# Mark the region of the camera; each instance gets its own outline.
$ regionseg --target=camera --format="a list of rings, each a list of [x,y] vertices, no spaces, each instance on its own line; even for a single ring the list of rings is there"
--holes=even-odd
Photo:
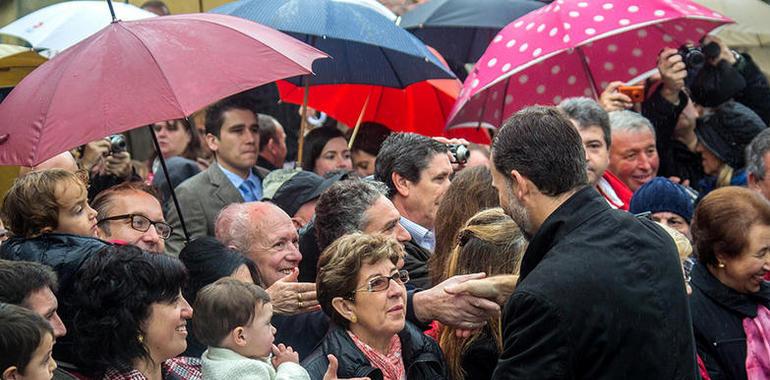
[[[127,144],[126,140],[124,136],[120,134],[116,134],[108,137],[108,139],[111,145],[110,150],[110,154],[125,152],[127,149]]]
[[[465,145],[457,144],[446,144],[453,158],[453,163],[461,164],[465,164],[470,156],[470,152]]]
[[[703,67],[707,60],[710,60],[718,58],[721,52],[721,47],[715,42],[711,42],[705,45],[697,46],[689,44],[682,45],[677,52],[681,57],[687,68],[688,74],[688,79],[692,79]]]

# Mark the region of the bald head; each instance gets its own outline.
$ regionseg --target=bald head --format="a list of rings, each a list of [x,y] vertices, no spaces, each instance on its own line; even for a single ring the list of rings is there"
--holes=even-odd
[[[57,168],[69,171],[75,173],[78,169],[77,162],[69,151],[65,151],[33,167],[20,167],[19,177],[25,175],[31,172]]]
[[[236,250],[256,263],[265,286],[269,286],[279,279],[291,273],[298,265],[302,257],[298,249],[298,235],[289,216],[280,208],[269,202],[246,202],[248,203],[232,204],[224,208],[220,213],[216,221],[215,232],[217,239],[227,246]]]

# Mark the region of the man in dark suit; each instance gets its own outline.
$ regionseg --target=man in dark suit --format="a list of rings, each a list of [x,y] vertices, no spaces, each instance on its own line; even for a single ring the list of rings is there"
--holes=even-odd
[[[262,179],[267,174],[267,170],[256,166],[259,150],[259,129],[255,113],[239,98],[231,97],[214,104],[207,110],[205,123],[207,144],[217,160],[208,169],[188,179],[175,189],[190,240],[203,236],[214,236],[216,218],[221,209],[231,203],[260,200],[262,196]],[[166,253],[176,257],[185,245],[184,233],[175,207],[168,207],[167,221],[173,228],[173,233],[166,243]]]

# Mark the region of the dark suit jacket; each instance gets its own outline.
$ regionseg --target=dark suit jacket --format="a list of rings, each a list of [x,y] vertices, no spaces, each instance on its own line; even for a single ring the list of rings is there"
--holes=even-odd
[[[242,196],[215,162],[208,169],[188,179],[174,189],[181,208],[187,230],[191,240],[205,236],[215,236],[215,221],[220,211],[229,204],[243,201]],[[184,235],[177,211],[173,204],[169,204],[166,220],[173,228],[173,233],[166,242],[166,253],[176,257],[185,245]],[[268,172],[263,168],[256,166],[253,170],[256,175],[262,179]]]

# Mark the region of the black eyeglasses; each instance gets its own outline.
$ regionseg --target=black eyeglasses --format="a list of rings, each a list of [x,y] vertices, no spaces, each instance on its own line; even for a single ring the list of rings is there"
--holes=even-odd
[[[125,214],[105,218],[98,221],[97,225],[107,221],[125,219],[131,219],[131,227],[136,230],[142,232],[147,232],[151,226],[154,226],[156,231],[161,239],[167,239],[172,234],[173,229],[168,223],[157,221],[153,221],[143,215],[133,214]]]
[[[370,279],[367,284],[351,292],[351,297],[358,292],[376,292],[383,291],[388,289],[392,280],[401,285],[406,284],[409,280],[409,275],[407,270],[401,270],[396,273],[390,276],[378,276]]]

